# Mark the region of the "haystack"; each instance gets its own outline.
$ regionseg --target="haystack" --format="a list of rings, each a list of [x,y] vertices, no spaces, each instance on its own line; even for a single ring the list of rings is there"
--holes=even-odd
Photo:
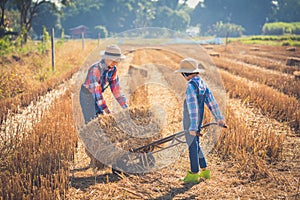
[[[103,169],[107,165],[113,164],[117,160],[124,154],[134,149],[150,143],[163,137],[161,129],[162,129],[162,125],[157,116],[151,111],[149,107],[145,107],[137,107],[131,108],[124,112],[113,115],[101,115],[87,125],[81,136],[87,148],[86,152],[91,159],[91,163],[93,168]],[[91,134],[87,132],[92,132]]]
[[[300,58],[296,57],[288,57],[286,63],[287,66],[296,66],[300,67]]]

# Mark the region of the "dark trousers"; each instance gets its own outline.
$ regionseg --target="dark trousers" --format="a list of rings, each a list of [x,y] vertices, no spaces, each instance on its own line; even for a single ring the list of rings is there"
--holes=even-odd
[[[80,103],[82,111],[84,117],[85,123],[86,124],[100,114],[103,114],[103,111],[99,109],[93,96],[87,88],[82,85],[81,87],[80,94]]]

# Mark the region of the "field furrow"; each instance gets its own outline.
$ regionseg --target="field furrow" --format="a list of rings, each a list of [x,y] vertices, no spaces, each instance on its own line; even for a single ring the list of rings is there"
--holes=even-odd
[[[278,46],[258,45],[259,44],[251,45],[242,45],[238,43],[229,43],[225,48],[222,46],[214,46],[215,51],[220,52],[227,52],[237,56],[241,55],[245,55],[254,56],[260,58],[267,58],[276,61],[280,62],[285,63],[287,58],[290,57],[299,57],[299,52],[298,54],[299,49],[295,48],[295,51],[287,51],[287,47],[282,46]]]
[[[291,74],[292,75],[294,71],[297,71],[299,67],[295,66],[287,66],[286,63],[286,58],[281,61],[275,60],[268,58],[256,56],[241,54],[236,54],[228,53],[224,51],[223,53],[222,51],[222,57],[234,60],[248,64],[257,66],[270,70],[279,71],[283,73]]]
[[[214,59],[216,66],[229,72],[247,79],[253,81],[269,86],[279,91],[291,96],[295,96],[296,98],[300,98],[300,81],[293,76],[285,74],[270,70],[267,70],[260,67],[251,65],[233,60],[225,58],[216,58]]]

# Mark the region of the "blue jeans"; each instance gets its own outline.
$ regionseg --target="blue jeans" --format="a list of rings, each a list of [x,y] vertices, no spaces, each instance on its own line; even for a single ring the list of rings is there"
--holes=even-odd
[[[96,103],[96,102],[89,90],[82,85],[81,87],[80,94],[80,103],[82,111],[84,117],[85,123],[86,124],[90,121],[96,117],[100,114],[103,114],[103,111],[101,110],[100,109]]]
[[[195,173],[199,172],[199,167],[202,168],[206,168],[207,166],[206,160],[200,145],[199,136],[193,136],[189,134],[190,119],[187,107],[186,102],[184,102],[183,121],[184,130],[186,131],[185,136],[186,140],[189,150],[189,155],[191,172]],[[202,116],[199,112],[199,117],[203,118],[203,114]],[[202,124],[202,119],[200,121],[201,123],[199,124]],[[203,110],[201,109],[200,109],[200,112]]]
[[[202,168],[206,168],[207,166],[206,160],[200,145],[199,142],[199,136],[193,136],[188,133],[185,134],[185,135],[187,143],[189,147],[189,152],[190,166],[191,172],[195,173],[199,172],[199,167]]]

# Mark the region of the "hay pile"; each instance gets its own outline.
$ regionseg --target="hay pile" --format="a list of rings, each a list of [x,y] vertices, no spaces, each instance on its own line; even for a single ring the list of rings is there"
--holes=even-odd
[[[88,135],[88,126],[93,126],[97,125],[98,133],[96,133],[97,137],[93,136],[87,136],[85,137],[89,144],[90,150],[86,150],[87,155],[91,158],[91,167],[101,169],[106,166],[101,162],[105,159],[105,163],[112,163],[116,160],[121,156],[123,152],[128,152],[133,149],[143,146],[152,142],[159,139],[163,139],[162,130],[162,122],[161,124],[159,118],[149,107],[144,106],[138,107],[131,108],[124,112],[113,115],[101,115],[96,119],[87,125],[87,129],[83,133]],[[90,137],[95,137],[95,140],[91,140]],[[102,157],[107,155],[107,159]],[[98,153],[101,152],[101,155]]]
[[[102,116],[98,118],[101,129],[103,129],[105,135],[109,138],[110,142],[116,144],[116,146],[124,150],[128,151],[135,148],[145,145],[155,140],[162,138],[161,129],[161,125],[155,114],[151,111],[149,107],[134,107],[136,108],[131,108],[126,112],[121,113],[115,116],[110,115]]]

